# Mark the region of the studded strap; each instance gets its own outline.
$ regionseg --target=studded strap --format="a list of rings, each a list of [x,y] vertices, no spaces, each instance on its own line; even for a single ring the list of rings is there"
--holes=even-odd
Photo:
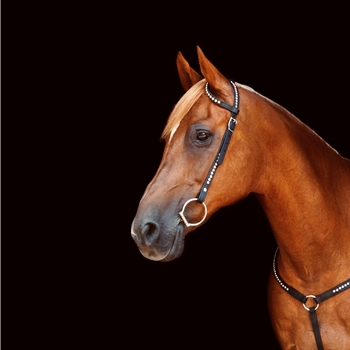
[[[227,128],[223,137],[221,144],[214,160],[212,164],[204,182],[197,197],[197,201],[201,203],[204,202],[207,192],[214,176],[216,172],[218,166],[222,164],[233,132],[236,126],[237,122],[236,117],[239,112],[238,108],[239,104],[239,97],[238,90],[236,86],[233,81],[230,81],[234,91],[234,107],[220,100],[214,96],[212,94],[209,90],[209,86],[207,82],[206,87],[206,93],[210,99],[221,107],[226,109],[230,111],[231,115],[227,125]]]
[[[276,279],[280,286],[287,292],[292,296],[303,304],[304,308],[308,310],[310,314],[310,318],[312,325],[317,346],[318,350],[324,350],[317,318],[316,311],[320,303],[350,288],[350,278],[345,281],[326,291],[322,293],[315,296],[307,296],[301,293],[291,286],[286,283],[279,274],[277,266],[276,261],[277,254],[279,250],[277,246],[273,261],[273,272]],[[313,297],[315,302],[317,303],[317,307],[306,308],[305,304],[308,298],[309,297]]]

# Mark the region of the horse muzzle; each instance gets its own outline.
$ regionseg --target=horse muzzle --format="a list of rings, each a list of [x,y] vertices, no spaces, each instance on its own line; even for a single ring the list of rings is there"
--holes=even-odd
[[[162,227],[160,224],[149,220],[145,222],[135,217],[131,226],[131,235],[135,242],[141,254],[147,259],[155,261],[171,261],[181,256],[184,248],[184,241],[185,233],[182,225],[179,225],[179,219],[173,221],[177,221],[177,223],[172,225],[171,229]]]

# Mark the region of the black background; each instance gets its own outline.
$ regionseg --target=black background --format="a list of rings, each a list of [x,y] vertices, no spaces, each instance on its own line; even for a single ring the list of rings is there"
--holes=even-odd
[[[160,136],[170,111],[183,93],[178,77],[175,63],[177,52],[181,51],[192,67],[199,71],[195,49],[198,44],[209,60],[226,76],[247,85],[286,108],[309,126],[344,156],[350,157],[348,137],[349,26],[342,18],[343,9],[300,7],[255,5],[250,3],[246,6],[223,2],[191,7],[178,4],[79,4],[59,7],[28,4],[13,12],[13,21],[6,21],[4,71],[6,86],[3,96],[5,126],[3,160],[6,165],[3,178],[6,200],[3,212],[6,243],[3,253],[3,338],[11,349],[19,349],[25,344],[40,349],[134,349],[145,346],[152,349],[209,348],[279,349],[271,328],[266,303],[267,280],[276,246],[266,218],[254,197],[250,196],[234,206],[221,209],[206,224],[187,236],[185,251],[181,258],[171,263],[152,262],[142,257],[130,236],[130,226],[145,188],[157,169],[164,148]]]

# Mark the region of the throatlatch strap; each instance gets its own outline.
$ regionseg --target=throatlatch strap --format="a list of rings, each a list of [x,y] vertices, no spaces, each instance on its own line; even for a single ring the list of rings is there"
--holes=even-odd
[[[320,303],[350,288],[350,277],[349,279],[322,293],[314,296],[314,300],[318,306],[309,308],[310,317],[318,350],[324,350],[321,337],[316,311]],[[274,275],[276,279],[280,286],[292,296],[299,301],[304,305],[309,297],[301,293],[291,286],[286,283],[279,275],[276,260],[277,254],[279,249],[277,247],[273,261],[273,269]]]

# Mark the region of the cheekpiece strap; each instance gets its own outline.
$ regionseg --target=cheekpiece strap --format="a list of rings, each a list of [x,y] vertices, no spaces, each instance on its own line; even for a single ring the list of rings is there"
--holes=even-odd
[[[227,128],[223,137],[220,147],[203,184],[197,197],[197,201],[201,203],[204,202],[208,189],[214,176],[218,166],[222,164],[224,158],[227,151],[230,140],[237,123],[236,117],[239,112],[239,97],[238,90],[234,82],[230,81],[234,91],[234,105],[232,106],[222,101],[214,96],[209,90],[209,85],[207,82],[205,89],[206,93],[210,99],[221,107],[226,109],[230,111],[231,115],[227,125]]]

